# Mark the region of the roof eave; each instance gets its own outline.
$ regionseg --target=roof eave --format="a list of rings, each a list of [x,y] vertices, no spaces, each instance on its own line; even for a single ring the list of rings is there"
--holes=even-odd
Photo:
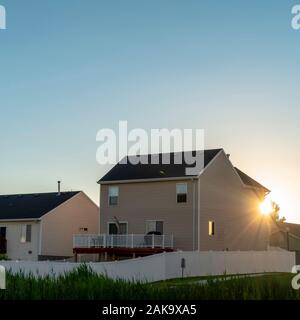
[[[41,218],[26,218],[10,219],[1,219],[0,217],[0,222],[16,222],[33,221],[38,222],[36,221],[41,221]]]
[[[98,184],[102,185],[115,184],[121,184],[134,183],[151,182],[170,181],[192,180],[197,179],[200,177],[198,175],[194,175],[192,176],[184,176],[178,177],[158,178],[152,178],[136,179],[120,180],[116,180],[98,181]]]
[[[245,188],[253,189],[257,190],[261,190],[259,191],[263,190],[266,194],[268,194],[272,191],[266,188],[267,187],[261,186],[262,187],[255,186],[244,184]]]

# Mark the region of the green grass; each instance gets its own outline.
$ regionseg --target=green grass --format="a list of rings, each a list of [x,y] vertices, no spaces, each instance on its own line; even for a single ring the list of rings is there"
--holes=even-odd
[[[284,277],[291,274],[287,273],[254,273],[252,274],[226,274],[214,276],[208,275],[209,276],[192,277],[176,278],[168,280],[155,282],[154,284],[159,285],[181,286],[182,285],[192,285],[207,282],[215,282],[219,280],[223,280],[221,281],[239,278],[252,277],[265,277],[274,276],[278,278]]]
[[[100,276],[95,274],[85,266],[81,266],[76,270],[65,275],[57,277],[35,278],[32,276],[17,275],[7,274],[7,290],[0,290],[0,299],[13,300],[22,300],[26,299],[33,300],[58,300],[94,299],[101,300],[109,299],[118,300],[149,300],[168,299],[172,300],[181,299],[236,299],[240,300],[249,299],[300,299],[300,292],[292,289],[291,284],[292,274],[274,274],[251,277],[237,277],[231,276],[207,277],[179,279],[164,281],[148,284],[127,282],[120,280],[114,281],[104,276]],[[205,279],[205,283],[198,282]]]

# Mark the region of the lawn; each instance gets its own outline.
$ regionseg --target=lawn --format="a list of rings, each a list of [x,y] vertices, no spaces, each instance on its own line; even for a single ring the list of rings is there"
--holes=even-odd
[[[76,270],[63,276],[57,277],[35,278],[31,276],[17,275],[7,274],[7,290],[0,290],[0,299],[11,300],[21,300],[25,299],[42,300],[62,300],[91,299],[104,300],[108,299],[119,300],[148,300],[169,299],[173,300],[180,299],[192,300],[205,299],[236,299],[240,300],[253,299],[300,299],[299,291],[292,290],[291,284],[292,274],[272,274],[245,276],[232,276],[204,277],[176,279],[149,284],[137,283],[132,283],[120,280],[111,280],[104,276],[100,276],[95,274],[85,266],[82,266]]]

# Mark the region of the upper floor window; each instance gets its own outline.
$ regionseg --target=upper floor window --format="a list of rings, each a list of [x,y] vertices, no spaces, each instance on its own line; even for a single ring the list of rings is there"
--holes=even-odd
[[[109,189],[109,205],[117,205],[119,200],[119,187],[115,186],[110,186]]]
[[[187,201],[187,183],[177,183],[176,185],[176,189],[177,203],[186,203]]]

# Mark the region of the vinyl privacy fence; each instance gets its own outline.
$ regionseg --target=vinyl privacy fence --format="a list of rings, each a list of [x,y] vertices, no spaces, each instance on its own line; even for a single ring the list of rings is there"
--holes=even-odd
[[[184,276],[199,276],[229,274],[241,274],[271,272],[290,272],[295,264],[295,253],[286,251],[250,251],[218,252],[213,251],[209,252],[180,252],[164,253],[141,258],[111,262],[87,263],[96,274],[104,274],[113,279],[123,279],[133,281],[137,281],[150,282],[180,277],[182,271],[181,267],[183,258],[185,261]],[[40,262],[18,261],[0,261],[0,264],[13,273],[17,273],[21,271],[28,275],[30,273],[36,276],[44,276],[48,275],[57,276],[71,271],[79,266],[79,263],[65,262]]]

